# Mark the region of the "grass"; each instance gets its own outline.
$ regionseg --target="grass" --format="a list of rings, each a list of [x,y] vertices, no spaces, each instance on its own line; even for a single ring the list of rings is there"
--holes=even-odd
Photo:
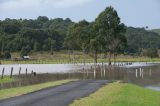
[[[4,78],[2,80],[0,75],[0,83],[4,83],[11,82],[17,80],[15,78],[11,78],[8,76],[4,76]]]
[[[74,101],[74,103],[69,106],[160,106],[160,92],[151,90],[150,89],[146,89],[135,85],[125,83],[121,83],[115,82],[116,83],[112,83],[103,87],[93,94],[92,94],[88,97],[83,98],[79,100]]]
[[[51,59],[49,60],[31,60],[21,61],[5,60],[2,61],[1,59],[1,63],[4,64],[68,64],[73,63],[73,61],[71,62],[72,61],[68,61],[68,59],[64,59],[54,60],[55,59],[51,60]],[[141,57],[133,58],[127,58],[123,57],[125,58],[118,58],[117,57],[116,62],[160,62],[160,58],[151,58],[153,59],[149,58],[139,58]],[[94,62],[92,58],[88,59],[87,58],[85,59],[80,59],[74,62],[78,63],[84,63],[85,60],[85,63],[92,63]],[[98,62],[108,62],[108,59],[98,59]],[[114,61],[112,58],[112,62]]]
[[[18,96],[29,93],[40,90],[46,88],[56,86],[61,85],[65,83],[67,83],[71,81],[75,81],[73,80],[59,80],[61,81],[56,81],[50,82],[39,84],[28,86],[22,87],[12,88],[8,89],[0,90],[0,100],[12,97]]]
[[[1,64],[68,64],[73,63],[73,59],[75,59],[75,62],[78,63],[83,63],[85,61],[87,63],[92,63],[94,62],[92,57],[89,55],[85,54],[81,52],[76,51],[75,50],[74,55],[69,55],[67,51],[62,51],[58,52],[54,52],[54,54],[52,55],[48,52],[33,52],[28,55],[31,57],[31,60],[27,60],[25,61],[23,60],[19,61],[15,61],[14,59],[19,57],[19,52],[13,53],[12,54],[12,60],[1,60]],[[152,58],[142,57],[136,57],[120,55],[120,56],[117,57],[117,62],[160,62],[160,58],[154,58],[150,59]],[[99,53],[98,58],[99,56],[98,61],[99,62],[108,62],[108,59],[106,58],[102,58],[102,57]],[[112,57],[112,61],[114,61],[113,59]]]

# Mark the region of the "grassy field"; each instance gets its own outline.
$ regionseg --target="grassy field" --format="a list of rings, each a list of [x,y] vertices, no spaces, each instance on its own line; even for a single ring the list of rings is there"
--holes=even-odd
[[[8,89],[0,90],[0,100],[12,97],[18,96],[32,92],[46,88],[56,86],[61,85],[65,83],[67,83],[71,81],[75,81],[73,80],[62,80],[58,81],[48,82],[46,83],[38,84],[30,86],[20,87]]]
[[[147,89],[134,85],[131,84],[127,84],[115,82],[105,86],[93,94],[92,94],[88,97],[83,98],[79,100],[77,100],[72,104],[69,106],[160,106],[160,92]]]
[[[85,54],[81,52],[74,52],[74,56],[73,54],[69,55],[67,51],[62,51],[60,52],[54,52],[54,53],[52,56],[50,53],[46,52],[34,52],[29,54],[29,56],[32,58],[29,60],[23,60],[15,61],[15,58],[19,58],[20,53],[12,53],[12,59],[10,60],[1,60],[1,64],[62,64],[79,63],[93,63],[94,61],[93,62],[93,57],[89,55]],[[117,57],[116,61],[119,62],[160,62],[160,58],[154,58],[150,59],[152,58],[142,57],[136,57],[120,55],[120,56]],[[103,56],[104,55],[99,54],[98,57],[98,62],[108,62],[108,59]],[[113,59],[112,57],[112,61],[114,61]]]
[[[11,78],[8,76],[4,76],[4,78],[2,80],[0,75],[0,83],[4,83],[11,82],[17,79],[13,78]]]

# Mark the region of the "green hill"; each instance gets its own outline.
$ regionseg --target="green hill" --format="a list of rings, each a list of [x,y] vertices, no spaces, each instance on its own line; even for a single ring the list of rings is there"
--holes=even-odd
[[[126,34],[128,45],[128,47],[126,51],[130,53],[138,53],[140,49],[141,51],[142,47],[143,49],[152,48],[158,48],[159,50],[160,46],[160,38],[159,34],[152,31],[148,31],[143,28],[139,28],[129,27],[128,26]]]
[[[150,31],[155,32],[159,34],[160,36],[160,29],[154,29]]]

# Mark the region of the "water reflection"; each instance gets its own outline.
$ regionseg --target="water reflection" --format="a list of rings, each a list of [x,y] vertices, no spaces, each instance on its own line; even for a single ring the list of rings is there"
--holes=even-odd
[[[133,83],[138,85],[143,86],[147,88],[158,90],[160,90],[160,64],[158,63],[116,63],[114,67],[108,67],[108,64],[106,63],[99,63],[96,68],[95,68],[94,64],[56,64],[50,65],[52,64],[40,64],[20,65],[1,65],[0,68],[0,76],[4,67],[5,69],[5,75],[9,75],[11,71],[12,66],[13,68],[13,75],[18,75],[19,71],[19,67],[20,68],[22,69],[21,73],[25,73],[25,71],[27,67],[28,73],[31,73],[31,71],[34,71],[38,73],[38,74],[43,73],[56,73],[55,78],[57,74],[59,79],[70,78],[89,79],[98,79],[117,80],[121,80],[125,82]],[[58,75],[57,73],[59,73],[59,75]]]

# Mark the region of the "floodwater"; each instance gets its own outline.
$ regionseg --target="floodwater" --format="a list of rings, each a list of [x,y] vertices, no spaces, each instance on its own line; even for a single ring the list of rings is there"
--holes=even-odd
[[[76,77],[78,78],[83,77],[83,79],[98,79],[117,80],[121,80],[125,82],[133,83],[147,88],[160,91],[160,63],[146,63],[142,62],[140,63],[136,62],[138,63],[118,63],[113,67],[109,67],[108,68],[107,63],[99,63],[95,71],[94,66],[94,64],[27,64],[9,65],[0,65],[0,76],[4,67],[4,70],[5,68],[4,75],[10,75],[12,66],[13,68],[13,75],[17,75],[19,73],[20,67],[21,69],[21,73],[25,74],[27,69],[27,73],[31,73],[33,71],[37,73],[37,74],[44,73],[65,73],[69,74],[68,73],[74,74],[72,73],[79,73],[74,75],[74,79]]]

